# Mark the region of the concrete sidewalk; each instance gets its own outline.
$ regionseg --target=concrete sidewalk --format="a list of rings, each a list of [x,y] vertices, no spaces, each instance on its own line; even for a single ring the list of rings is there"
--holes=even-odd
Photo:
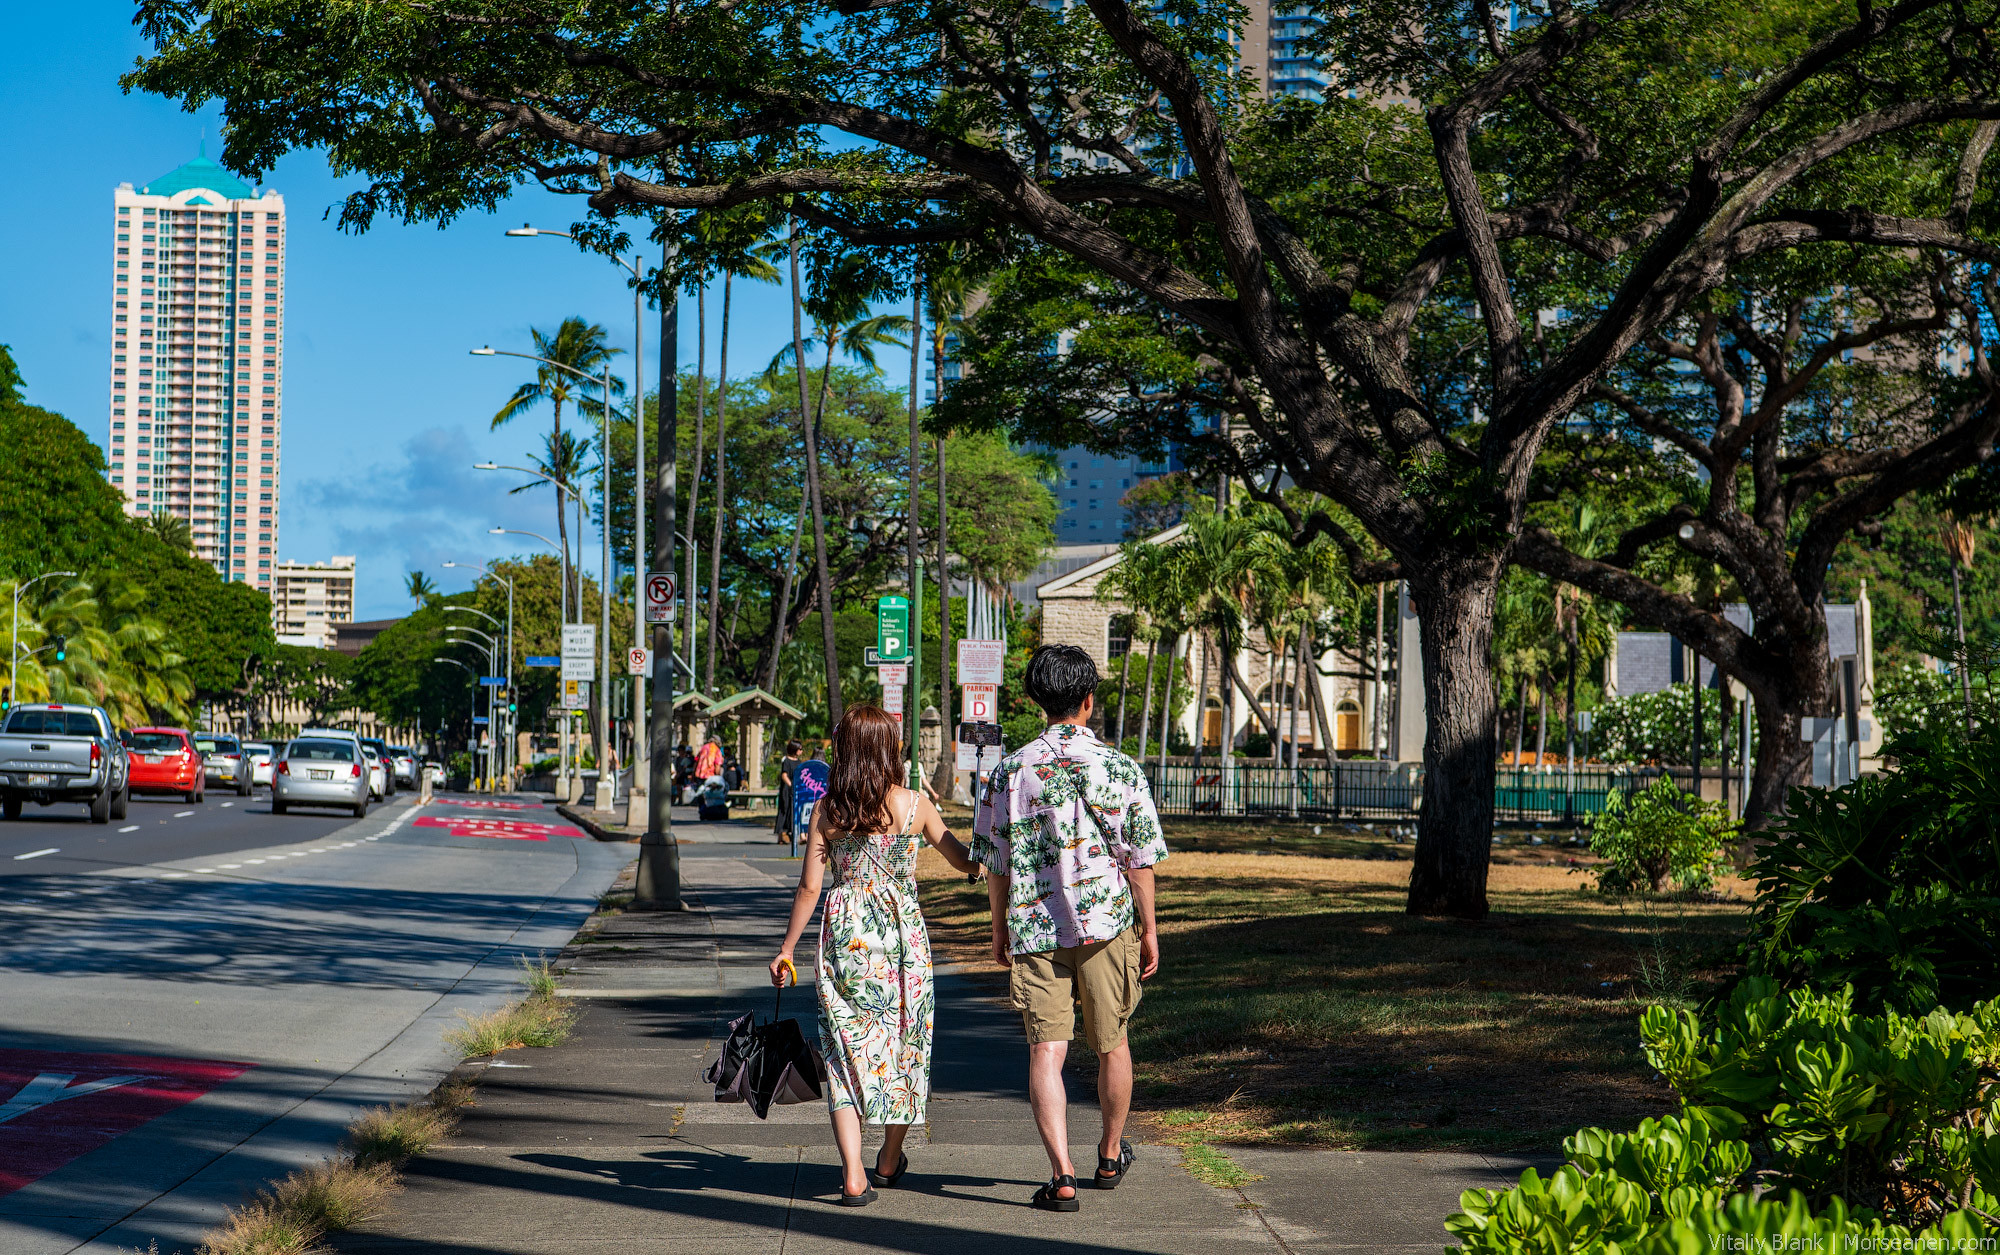
[[[762,1122],[741,1106],[715,1104],[699,1073],[714,1057],[727,1021],[749,1009],[768,1015],[774,998],[763,968],[780,937],[797,868],[766,830],[743,824],[680,827],[688,912],[613,916],[564,952],[567,991],[587,1007],[571,1040],[555,1050],[509,1052],[484,1072],[478,1098],[451,1144],[413,1162],[392,1211],[332,1241],[344,1255],[425,1251],[486,1255],[602,1251],[799,1255],[880,1249],[948,1255],[1076,1255],[1099,1252],[1193,1255],[1347,1249],[1437,1251],[1448,1239],[1441,1225],[1464,1187],[1509,1185],[1524,1163],[1481,1156],[1247,1150],[1230,1153],[1264,1180],[1234,1191],[1211,1188],[1188,1177],[1174,1148],[1143,1145],[1128,1181],[1115,1193],[1083,1189],[1079,1214],[1034,1211],[1027,1198],[1049,1174],[1024,1097],[1025,1059],[1017,1016],[962,975],[940,970],[931,1123],[910,1136],[910,1174],[869,1209],[838,1208],[839,1166],[823,1104],[777,1108]],[[1091,1165],[1098,1124],[1092,1096],[1072,1091],[1071,1145],[1080,1165]],[[784,1009],[813,1033],[810,989],[786,996]],[[802,971],[810,963],[810,932],[798,955]]]

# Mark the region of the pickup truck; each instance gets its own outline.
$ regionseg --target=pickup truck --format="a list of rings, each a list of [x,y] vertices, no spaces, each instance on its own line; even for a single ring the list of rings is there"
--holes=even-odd
[[[88,807],[91,822],[100,824],[126,817],[129,798],[127,753],[120,734],[106,712],[95,706],[63,704],[15,705],[0,726],[0,812],[8,821],[18,819],[27,800],[44,806],[60,802],[82,802]]]

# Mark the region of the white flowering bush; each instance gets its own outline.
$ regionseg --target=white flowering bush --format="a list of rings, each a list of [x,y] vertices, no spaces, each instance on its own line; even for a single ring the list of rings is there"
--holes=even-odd
[[[1593,751],[1598,760],[1613,763],[1656,763],[1684,765],[1689,762],[1694,705],[1691,686],[1682,683],[1659,692],[1614,698],[1599,706],[1594,716]],[[1717,690],[1704,690],[1702,705],[1703,724],[1702,735],[1704,764],[1721,763],[1723,715],[1723,695]]]
[[[1893,738],[1917,731],[1963,727],[1966,708],[1958,677],[1906,663],[1894,670],[1877,674],[1874,711],[1883,725],[1886,736]],[[1971,713],[1976,726],[1991,727],[2000,724],[2000,696],[1986,675],[1976,670],[1971,675]]]

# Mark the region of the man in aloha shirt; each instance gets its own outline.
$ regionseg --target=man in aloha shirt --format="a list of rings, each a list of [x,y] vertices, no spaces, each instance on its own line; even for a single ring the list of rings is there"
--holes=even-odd
[[[1010,969],[1010,1001],[1022,1014],[1030,1048],[1030,1098],[1054,1174],[1032,1201],[1044,1210],[1076,1211],[1075,1172],[1068,1153],[1063,1068],[1074,1029],[1073,1004],[1081,1003],[1088,1044],[1099,1054],[1099,1097],[1104,1130],[1092,1183],[1101,1189],[1117,1188],[1133,1158],[1122,1132],[1131,1099],[1132,1065],[1125,1029],[1140,999],[1140,982],[1153,975],[1159,964],[1152,867],[1168,855],[1146,779],[1130,758],[1099,740],[1089,729],[1098,677],[1095,662],[1075,646],[1044,646],[1029,661],[1024,688],[1051,719],[1043,734],[1001,761],[975,814],[972,856],[987,867],[995,961]]]

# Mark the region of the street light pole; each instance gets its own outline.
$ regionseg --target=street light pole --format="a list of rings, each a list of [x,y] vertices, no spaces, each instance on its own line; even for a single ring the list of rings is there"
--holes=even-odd
[[[673,626],[671,609],[665,621],[651,625],[652,687],[650,713],[646,831],[642,835],[635,884],[635,908],[676,911],[682,908],[679,856],[673,833],[670,808],[673,704],[675,695],[673,672]],[[671,570],[672,546],[677,526],[678,294],[674,292],[662,301],[657,447],[656,518],[649,571]],[[671,244],[664,261],[672,262]]]
[[[479,687],[475,682],[468,701],[468,766],[470,771],[474,757],[472,747],[476,740],[474,734],[476,730],[476,701]],[[432,661],[446,663],[459,667],[473,674],[473,669],[457,659],[434,656]],[[474,674],[475,681],[478,677]]]
[[[72,577],[77,574],[72,571],[52,571],[35,577],[25,582],[17,582],[13,593],[12,624],[10,635],[10,661],[7,700],[10,706],[19,702],[16,691],[19,650],[18,633],[18,613],[22,595],[27,588],[45,579],[60,577]]]
[[[560,623],[565,626],[570,622],[567,594],[572,569],[567,548],[538,533],[514,529],[492,528],[490,534],[519,534],[533,537],[558,552],[559,572]],[[565,802],[572,801],[569,789],[573,767],[571,749],[571,711],[562,707],[559,717],[559,754],[558,793]],[[486,462],[473,464],[476,470],[509,470],[544,479],[557,489],[561,508],[561,494],[566,493],[580,501],[580,495],[572,488],[546,475],[528,468]],[[581,622],[581,608],[579,604],[577,621]]]
[[[512,581],[493,572],[489,567],[481,565],[478,569],[505,585],[508,590],[508,611],[505,627],[506,659],[502,674],[510,702],[515,702],[512,669],[514,649],[514,586]],[[502,756],[503,762],[511,775],[518,762],[512,743],[516,733],[510,710],[506,724],[509,743]],[[500,627],[499,622],[490,615],[473,607],[458,605],[446,606],[446,613],[454,611],[475,613]],[[461,564],[446,562],[447,567]]]
[[[600,651],[599,736],[599,785],[595,808],[601,812],[614,809],[616,775],[606,770],[610,744],[610,694],[613,673],[609,615],[611,570],[608,432],[610,414],[611,376],[607,360],[603,383],[604,401],[600,424],[600,500],[603,512],[600,522],[601,548],[600,600],[601,606]]]
[[[499,743],[499,737],[494,721],[497,712],[491,686],[483,683],[479,687],[483,688],[488,696],[489,744],[487,752],[488,766],[487,776],[489,792],[494,792],[495,759]],[[485,647],[478,646],[475,642],[449,637],[463,643],[474,643],[476,648],[483,648],[487,661],[487,669],[482,675],[491,676],[495,668],[498,640],[476,628],[453,624],[446,627],[446,632],[460,631],[470,633],[486,642]]]

